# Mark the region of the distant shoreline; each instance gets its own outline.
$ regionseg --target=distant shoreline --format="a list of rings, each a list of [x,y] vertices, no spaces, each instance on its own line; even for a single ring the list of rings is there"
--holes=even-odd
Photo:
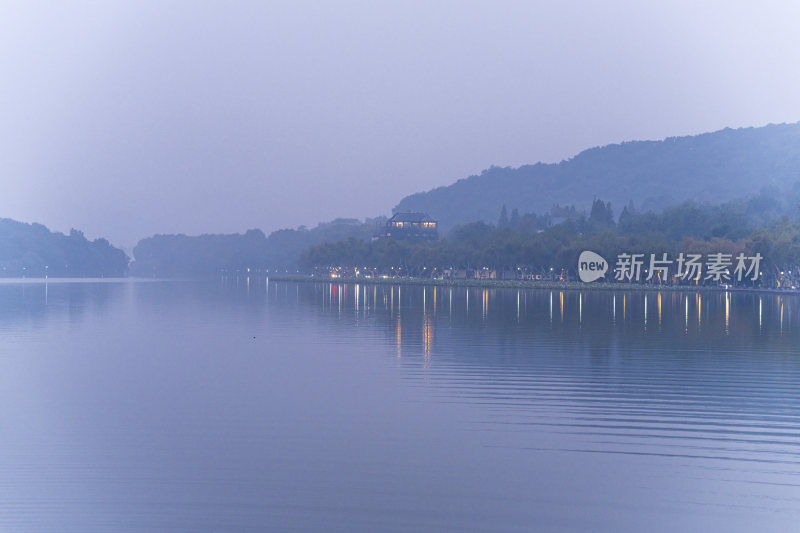
[[[296,275],[279,275],[277,276],[267,276],[269,280],[309,283],[353,283],[375,285],[404,285],[479,288],[541,289],[548,290],[613,290],[677,292],[687,291],[698,292],[747,292],[789,294],[800,294],[800,291],[788,289],[740,287],[702,286],[656,285],[610,283],[608,282],[588,283],[573,281],[560,282],[550,281],[501,280],[456,279],[406,278],[365,278],[359,277],[325,278]]]
[[[28,284],[56,284],[79,283],[126,283],[180,281],[187,281],[182,278],[146,278],[126,276],[118,277],[63,277],[54,276],[50,277],[0,277],[0,285],[5,284],[9,285]]]
[[[585,290],[671,292],[721,292],[764,293],[788,295],[800,295],[800,290],[769,288],[705,286],[650,285],[614,283],[604,282],[586,283],[575,281],[558,282],[554,281],[500,280],[459,279],[455,280],[424,278],[379,278],[351,277],[327,278],[297,275],[270,275],[255,272],[248,276],[276,281],[307,283],[338,283],[372,285],[402,285],[470,288],[518,289],[537,290]],[[64,277],[39,278],[35,277],[25,278],[0,277],[0,285],[25,284],[107,283],[176,282],[210,281],[214,277],[162,278],[128,277],[95,278],[91,277],[70,278]]]

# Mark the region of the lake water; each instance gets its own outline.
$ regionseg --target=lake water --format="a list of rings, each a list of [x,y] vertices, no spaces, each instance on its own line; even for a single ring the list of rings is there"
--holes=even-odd
[[[14,531],[795,531],[800,521],[800,299],[771,294],[596,291],[527,291],[288,283],[254,279],[225,279],[212,282],[0,282],[0,531]]]

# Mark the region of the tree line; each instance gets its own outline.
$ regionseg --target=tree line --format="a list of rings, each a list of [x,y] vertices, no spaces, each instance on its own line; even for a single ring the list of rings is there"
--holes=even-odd
[[[373,218],[362,222],[356,219],[341,218],[309,228],[302,226],[296,229],[281,229],[266,235],[259,229],[251,229],[242,234],[208,234],[196,236],[179,235],[156,235],[140,240],[133,250],[135,260],[130,267],[133,275],[146,277],[174,277],[178,276],[199,277],[215,276],[221,273],[244,273],[248,271],[296,271],[299,256],[304,249],[321,242],[334,242],[349,238],[368,239],[375,235],[377,229],[385,224],[386,217]]]
[[[503,207],[495,225],[479,222],[459,226],[438,242],[395,241],[384,239],[370,241],[352,238],[333,243],[323,243],[309,247],[300,256],[300,266],[307,270],[347,267],[368,269],[374,273],[428,277],[447,270],[476,271],[486,269],[513,276],[520,272],[534,273],[543,277],[576,278],[578,257],[583,250],[593,250],[611,261],[622,253],[666,254],[674,258],[680,253],[747,255],[762,254],[763,284],[800,285],[796,275],[800,267],[800,225],[786,215],[764,222],[760,216],[765,212],[764,198],[755,197],[746,201],[730,202],[717,206],[687,202],[658,213],[637,211],[632,202],[624,206],[619,218],[615,217],[610,203],[596,198],[588,213],[571,208],[557,207],[545,215],[510,213]],[[559,223],[541,227],[556,218]]]
[[[88,240],[82,232],[74,229],[67,235],[57,232],[52,232],[41,224],[28,224],[8,219],[0,219],[0,276],[9,277],[43,277],[47,276],[60,277],[115,277],[124,275],[128,268],[128,256],[121,250],[114,247],[105,239]]]

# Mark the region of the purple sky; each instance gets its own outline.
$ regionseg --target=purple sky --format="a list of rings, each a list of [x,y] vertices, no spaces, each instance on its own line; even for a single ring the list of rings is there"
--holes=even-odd
[[[48,2],[20,1],[0,3],[0,217],[37,221],[64,232],[73,226],[128,247],[151,233],[239,232],[255,226],[267,231],[346,216],[362,217],[386,214],[406,194],[449,183],[490,166],[559,161],[591,146],[636,139],[654,139],[734,127],[800,121],[800,38],[797,28],[800,6],[797,2],[742,2],[462,2]]]

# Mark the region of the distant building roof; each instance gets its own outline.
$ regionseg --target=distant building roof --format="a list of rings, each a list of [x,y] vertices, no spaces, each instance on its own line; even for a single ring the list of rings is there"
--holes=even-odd
[[[386,230],[383,237],[400,240],[409,239],[415,239],[434,240],[438,238],[438,232],[437,230],[438,222],[425,213],[417,212],[404,212],[396,214],[386,222]]]
[[[402,213],[397,213],[388,220],[391,222],[436,222],[427,213],[417,212],[404,212]]]

